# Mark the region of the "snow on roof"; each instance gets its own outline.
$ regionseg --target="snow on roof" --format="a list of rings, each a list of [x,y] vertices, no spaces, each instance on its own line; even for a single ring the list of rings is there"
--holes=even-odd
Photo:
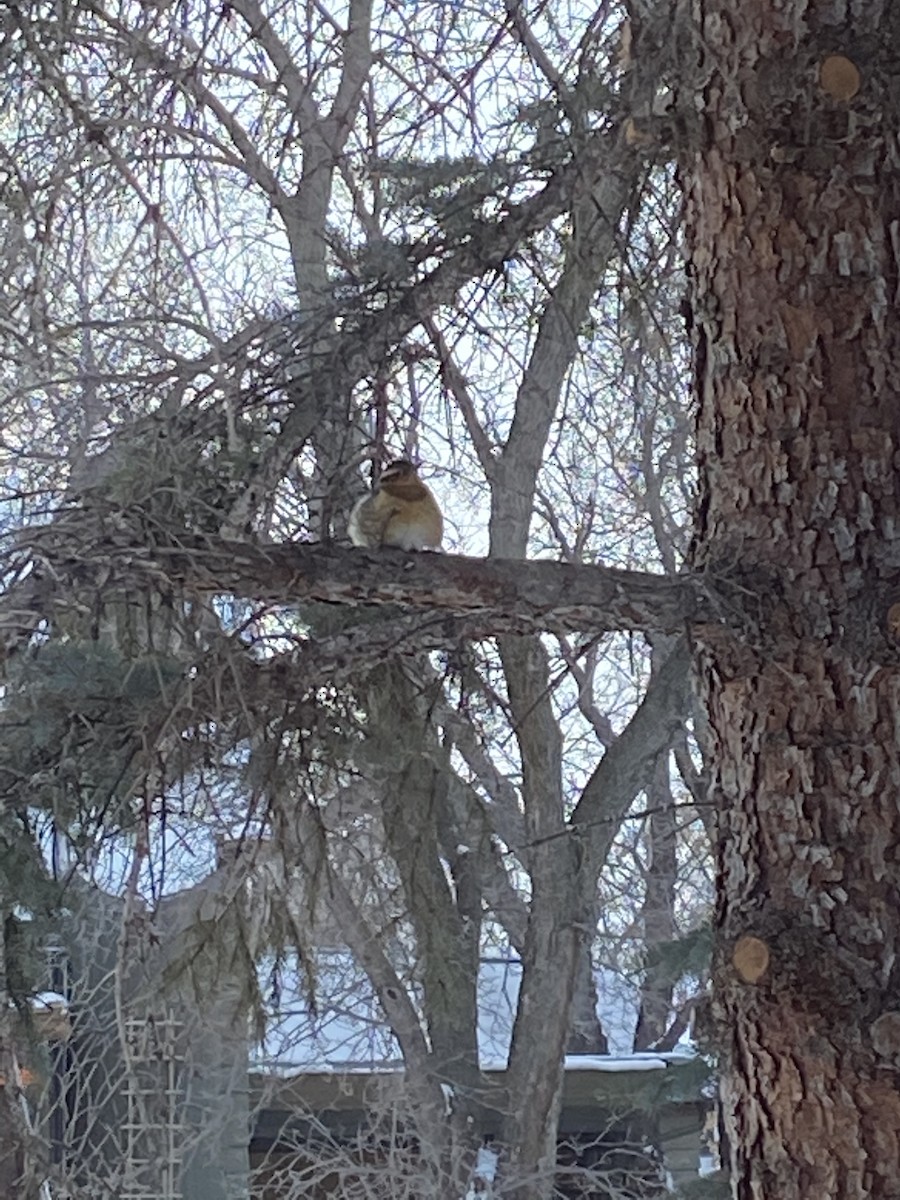
[[[30,1002],[32,1009],[39,1011],[47,1011],[61,1008],[67,1010],[69,1005],[66,997],[56,992],[46,991],[38,993],[31,997]]]
[[[672,1064],[686,1061],[693,1055],[672,1052],[658,1053],[636,1052],[628,1055],[565,1055],[564,1066],[566,1072],[591,1072],[612,1073],[645,1072],[665,1070]],[[406,1070],[404,1064],[396,1060],[373,1062],[368,1064],[339,1062],[327,1063],[291,1063],[256,1059],[255,1070],[284,1077],[307,1074],[328,1075],[378,1075],[401,1074]],[[507,1070],[506,1059],[481,1061],[482,1070],[489,1073]]]
[[[566,1071],[631,1072],[653,1071],[666,1069],[671,1062],[684,1060],[685,1056],[681,1054],[640,1053],[616,1056],[566,1055],[564,1065]]]

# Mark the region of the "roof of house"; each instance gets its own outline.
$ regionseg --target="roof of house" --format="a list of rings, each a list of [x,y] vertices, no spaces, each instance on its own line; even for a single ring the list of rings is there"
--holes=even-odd
[[[379,1010],[371,985],[346,951],[321,951],[316,964],[317,1000],[315,1006],[298,990],[282,989],[277,1007],[273,1009],[265,1037],[253,1056],[252,1069],[259,1073],[283,1077],[334,1072],[342,1075],[384,1073],[403,1070],[399,1048]],[[631,1052],[637,1015],[637,990],[612,971],[597,970],[598,1015],[611,1052],[606,1055],[569,1055],[566,1059],[566,1071],[615,1073],[657,1071],[694,1056],[693,1046],[683,1041],[673,1053]],[[505,1070],[516,1010],[522,967],[517,958],[496,956],[483,959],[478,978],[478,1033],[481,1064],[484,1071],[495,1072]]]

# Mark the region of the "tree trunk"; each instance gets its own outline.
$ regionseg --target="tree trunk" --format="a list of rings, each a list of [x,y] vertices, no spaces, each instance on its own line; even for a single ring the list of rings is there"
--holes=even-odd
[[[414,664],[389,663],[369,678],[372,685],[368,706],[372,722],[370,741],[386,781],[382,812],[385,840],[402,883],[410,923],[415,932],[422,1005],[431,1049],[426,1069],[410,1082],[415,1091],[416,1124],[421,1146],[423,1173],[428,1172],[432,1194],[460,1195],[464,1190],[488,1121],[488,1086],[480,1071],[477,1035],[477,997],[481,896],[465,855],[452,855],[452,889],[441,856],[440,829],[446,813],[451,771],[448,748],[441,745],[428,726],[433,699]]]
[[[689,252],[694,301],[701,493],[695,564],[729,583],[746,618],[743,636],[698,630],[699,680],[715,743],[715,788],[721,812],[716,1010],[727,1032],[724,1098],[737,1198],[864,1200],[900,1197],[900,967],[896,962],[900,933],[900,754],[896,727],[900,680],[892,605],[898,596],[900,329],[897,306],[900,191],[897,145],[898,7],[874,1],[842,24],[847,6],[826,1],[698,0],[705,89],[704,145],[685,165]]]
[[[672,965],[660,958],[660,949],[674,940],[676,932],[675,911],[677,868],[677,823],[669,773],[671,756],[667,753],[659,756],[654,772],[652,785],[648,790],[650,862],[647,871],[642,916],[643,938],[647,960],[641,987],[638,1019],[633,1047],[639,1051],[649,1050],[660,1043],[668,1030],[675,980]]]

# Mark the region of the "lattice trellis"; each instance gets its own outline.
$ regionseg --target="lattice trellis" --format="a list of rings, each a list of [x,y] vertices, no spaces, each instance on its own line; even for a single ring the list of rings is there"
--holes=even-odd
[[[120,1200],[181,1200],[180,1178],[183,1136],[179,1097],[181,1061],[178,1046],[182,1028],[169,1011],[164,1015],[127,1019],[126,1027],[127,1068],[125,1082],[127,1104],[126,1135],[126,1176]]]

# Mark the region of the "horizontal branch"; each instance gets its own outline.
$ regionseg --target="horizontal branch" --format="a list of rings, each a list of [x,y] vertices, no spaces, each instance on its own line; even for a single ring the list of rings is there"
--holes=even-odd
[[[471,638],[513,633],[621,630],[678,633],[690,623],[721,621],[715,598],[702,578],[688,575],[677,577],[544,560],[485,559],[435,553],[407,553],[395,550],[369,551],[330,543],[258,545],[202,539],[170,545],[132,544],[120,529],[88,540],[72,535],[72,523],[65,526],[31,531],[34,572],[29,581],[32,588],[45,579],[56,593],[68,587],[91,586],[91,576],[105,591],[156,586],[206,593],[225,593],[249,600],[286,606],[315,602],[349,606],[390,605],[431,615],[431,629],[397,630],[401,643],[410,632],[412,643],[424,634],[431,647],[464,635]]]

